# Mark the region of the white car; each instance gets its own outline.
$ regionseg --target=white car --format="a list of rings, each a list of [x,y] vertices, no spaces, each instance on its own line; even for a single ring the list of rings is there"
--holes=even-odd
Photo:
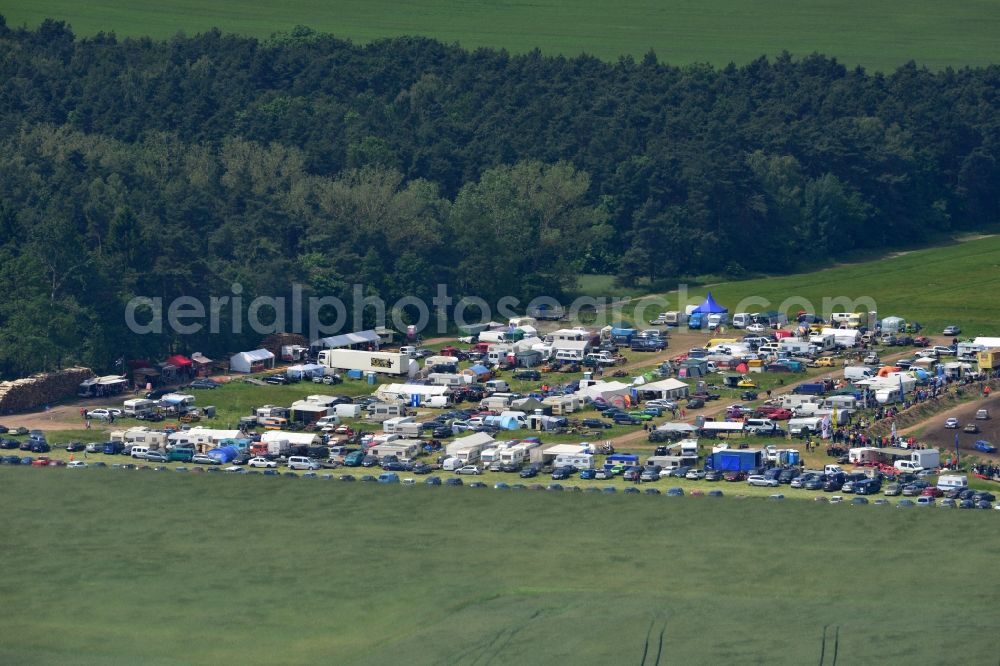
[[[956,429],[959,427],[959,423],[958,419],[954,417],[951,417],[945,420],[944,427],[947,429]]]
[[[757,323],[752,323],[746,327],[746,332],[753,334],[762,334],[766,332],[767,328],[763,324]]]
[[[75,461],[71,461],[67,464],[67,468],[85,468],[88,466],[86,462],[77,460],[73,460]]]
[[[691,469],[686,473],[685,478],[692,480],[701,480],[705,478],[706,474],[705,470],[699,469]]]
[[[479,468],[475,465],[467,465],[454,470],[456,474],[463,475],[478,475],[482,474]]]
[[[101,408],[89,410],[86,413],[87,418],[93,419],[104,420],[109,420],[111,416],[111,411],[107,409]]]
[[[276,462],[263,457],[254,457],[249,460],[247,464],[249,467],[272,468],[277,468],[277,464]]]
[[[769,479],[762,475],[751,475],[746,479],[749,486],[777,487],[779,483],[777,479]]]

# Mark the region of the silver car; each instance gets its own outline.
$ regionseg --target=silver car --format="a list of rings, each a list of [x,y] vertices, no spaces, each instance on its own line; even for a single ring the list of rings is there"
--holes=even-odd
[[[762,475],[750,475],[747,480],[748,485],[753,486],[776,487],[780,484],[776,479],[769,479]]]

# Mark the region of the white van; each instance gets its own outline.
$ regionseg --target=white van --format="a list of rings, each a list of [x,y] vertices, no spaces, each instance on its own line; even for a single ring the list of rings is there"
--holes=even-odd
[[[895,470],[896,469],[903,472],[916,473],[923,471],[923,466],[916,462],[908,460],[899,460],[894,463]]]
[[[488,392],[495,393],[504,393],[510,391],[510,385],[504,380],[494,379],[486,382],[485,387]]]
[[[583,360],[584,356],[583,350],[575,349],[557,349],[555,355],[555,359],[561,361],[576,361],[578,362]]]
[[[302,470],[316,470],[321,468],[319,463],[306,456],[292,456],[288,458],[287,466],[289,469]]]
[[[465,464],[460,458],[456,457],[448,457],[442,464],[442,470],[447,471],[453,471],[461,467]]]
[[[771,419],[765,418],[751,418],[744,421],[744,428],[748,433],[765,435],[773,433],[776,430],[777,426]]]
[[[149,447],[144,445],[133,445],[130,449],[130,453],[131,457],[136,458],[143,459],[145,458],[145,454],[149,451]]]
[[[752,321],[750,313],[741,312],[733,314],[732,322],[732,326],[735,328],[743,329]]]
[[[316,422],[315,426],[320,429],[327,427],[331,427],[339,425],[340,421],[339,417],[335,415],[330,415],[319,418]]]

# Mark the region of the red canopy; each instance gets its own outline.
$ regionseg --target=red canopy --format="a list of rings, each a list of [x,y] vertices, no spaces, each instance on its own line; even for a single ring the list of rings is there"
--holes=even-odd
[[[188,358],[182,355],[177,354],[169,357],[164,362],[174,365],[178,367],[187,367],[192,365],[192,361]]]

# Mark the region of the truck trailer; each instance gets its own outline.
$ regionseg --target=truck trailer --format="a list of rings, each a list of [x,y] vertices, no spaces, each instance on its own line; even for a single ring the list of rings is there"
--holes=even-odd
[[[419,366],[416,360],[406,354],[391,352],[371,352],[355,350],[337,349],[329,349],[319,351],[317,363],[325,367],[346,371],[351,370],[412,377],[419,373]]]

